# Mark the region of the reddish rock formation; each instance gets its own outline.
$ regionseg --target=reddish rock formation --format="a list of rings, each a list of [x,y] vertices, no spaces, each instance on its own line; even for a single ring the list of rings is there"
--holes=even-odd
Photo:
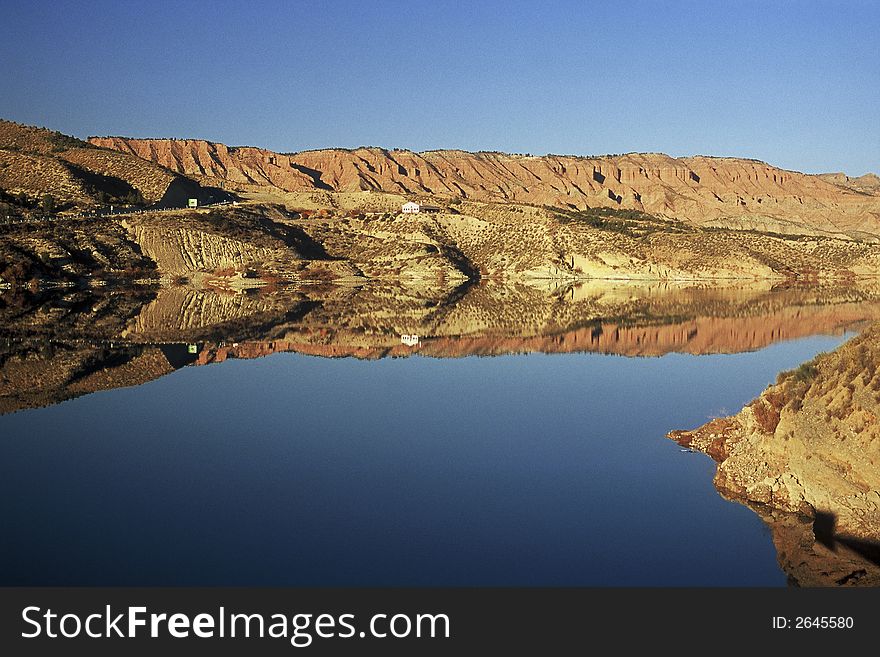
[[[573,208],[604,207],[634,209],[705,225],[742,227],[788,233],[819,233],[860,237],[880,235],[880,194],[865,181],[849,184],[777,168],[756,160],[699,156],[677,159],[661,154],[633,154],[599,157],[531,156],[439,150],[420,153],[374,148],[316,150],[284,155],[253,147],[234,148],[201,140],[162,140],[92,137],[93,144],[134,154],[180,173],[235,184],[270,186],[286,191],[324,190],[343,191],[376,191],[458,197],[484,201],[505,201]]]

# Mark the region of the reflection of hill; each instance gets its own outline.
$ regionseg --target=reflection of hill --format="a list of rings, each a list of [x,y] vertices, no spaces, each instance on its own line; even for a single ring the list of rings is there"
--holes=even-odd
[[[698,354],[727,353],[755,350],[776,342],[816,334],[838,334],[865,322],[880,319],[880,302],[862,290],[799,288],[774,290],[649,288],[624,286],[603,289],[597,286],[589,294],[576,297],[569,288],[549,291],[525,286],[480,286],[470,289],[454,300],[432,300],[402,296],[383,297],[377,289],[349,290],[344,296],[326,297],[298,322],[274,327],[269,340],[247,339],[236,345],[209,345],[199,362],[260,356],[282,350],[331,357],[377,358],[418,353],[439,358],[536,352],[549,353],[595,352],[634,356],[655,356],[673,352]],[[420,335],[419,345],[410,346],[401,343],[401,334]]]
[[[302,295],[262,294],[255,290],[238,293],[225,291],[201,290],[182,288],[168,288],[160,291],[155,300],[144,306],[138,315],[132,319],[123,335],[134,335],[140,338],[152,338],[158,341],[178,341],[190,339],[193,335],[203,337],[207,334],[218,334],[221,339],[227,337],[235,338],[235,332],[251,330],[285,317],[303,301]]]
[[[452,289],[395,284],[350,286],[315,285],[234,292],[174,286],[156,291],[75,291],[40,297],[0,296],[0,336],[7,340],[0,352],[0,413],[52,403],[97,390],[136,385],[170,372],[190,360],[202,364],[233,358],[254,358],[282,351],[329,357],[377,358],[418,354],[441,358],[531,352],[554,353],[591,352],[650,357],[671,352],[702,354],[755,350],[778,341],[816,334],[834,334],[880,318],[880,295],[869,289],[852,287],[724,288],[678,287],[665,284],[642,286],[594,281],[579,287],[541,287],[484,283]],[[184,359],[168,357],[170,348],[189,352],[188,343],[198,352]],[[401,335],[418,336],[417,345],[402,344]]]
[[[40,351],[25,349],[3,354],[2,373],[0,380],[0,414],[31,408],[51,405],[72,398],[98,391],[139,385],[175,370],[160,347],[134,347],[107,349],[50,344]]]

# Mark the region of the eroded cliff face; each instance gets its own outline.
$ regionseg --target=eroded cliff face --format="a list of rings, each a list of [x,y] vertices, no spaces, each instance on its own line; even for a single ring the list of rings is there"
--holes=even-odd
[[[833,353],[823,355],[793,371],[781,374],[777,382],[734,417],[714,420],[695,431],[674,431],[669,436],[684,445],[707,452],[719,463],[714,484],[723,495],[761,509],[762,516],[773,517],[773,512],[797,513],[810,519],[814,539],[800,560],[788,553],[780,559],[797,571],[796,579],[801,583],[848,584],[880,584],[880,458],[880,326],[875,325]],[[790,547],[803,544],[805,540],[792,530],[798,524],[786,519],[776,539]],[[837,557],[849,564],[856,559],[859,567],[820,565]],[[802,564],[819,563],[818,570]]]
[[[129,221],[125,224],[134,239],[148,257],[157,263],[162,273],[171,276],[189,274],[195,272],[207,272],[224,268],[243,269],[250,265],[261,264],[285,255],[292,260],[299,260],[299,254],[292,250],[288,252],[281,248],[260,247],[246,240],[230,238],[215,231],[205,230],[190,225],[176,226]]]
[[[420,153],[376,148],[332,149],[283,154],[252,147],[233,148],[201,140],[165,140],[92,137],[90,143],[141,157],[180,173],[201,178],[213,184],[275,187],[284,191],[324,190],[341,192],[374,191],[403,194],[419,194],[497,202],[501,201],[579,209],[602,207],[639,210],[700,225],[743,228],[791,234],[819,234],[855,238],[880,237],[880,197],[866,176],[864,184],[847,184],[777,168],[755,160],[706,157],[674,158],[661,154],[634,154],[600,157],[532,156],[440,150]]]

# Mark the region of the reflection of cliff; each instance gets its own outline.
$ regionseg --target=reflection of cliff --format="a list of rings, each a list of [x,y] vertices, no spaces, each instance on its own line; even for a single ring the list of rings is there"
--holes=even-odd
[[[868,309],[854,304],[839,308],[791,308],[777,314],[743,318],[699,317],[682,322],[645,326],[629,326],[618,323],[603,323],[553,336],[526,338],[442,338],[426,341],[420,353],[438,357],[536,352],[549,353],[595,352],[631,356],[658,356],[673,352],[697,354],[732,353],[757,350],[775,342],[818,334],[838,334],[869,317],[878,318],[880,306]]]
[[[54,296],[15,296],[0,304],[0,336],[9,341],[0,361],[0,394],[6,411],[57,401],[95,390],[134,385],[171,371],[182,363],[150,348],[179,349],[197,343],[199,364],[234,358],[253,358],[283,351],[330,357],[377,358],[421,354],[439,358],[533,352],[554,353],[593,352],[649,357],[671,352],[702,354],[755,350],[781,340],[816,334],[834,334],[880,319],[880,294],[859,287],[721,288],[621,285],[596,282],[576,288],[484,283],[453,288],[393,283],[344,286],[308,285],[238,291],[169,287],[154,291],[64,291]],[[404,344],[401,335],[420,336],[416,344]]]
[[[865,298],[858,290],[828,289],[818,295],[815,289],[665,289],[630,287],[599,291],[572,302],[568,291],[547,291],[524,286],[480,286],[465,291],[460,298],[445,301],[403,296],[385,298],[370,288],[349,290],[346,295],[316,299],[315,307],[298,322],[275,326],[266,339],[248,338],[236,346],[220,345],[201,360],[254,357],[281,350],[332,357],[380,358],[418,353],[438,358],[535,352],[550,353],[594,352],[636,356],[654,356],[672,352],[700,354],[741,352],[758,349],[778,341],[818,334],[839,334],[864,322],[880,319],[880,302],[858,301]],[[418,347],[401,343],[401,334],[422,336]]]
[[[780,564],[792,585],[805,587],[822,586],[880,586],[880,566],[877,556],[880,551],[880,543],[850,538],[845,535],[832,535],[830,540],[822,540],[821,532],[817,537],[814,518],[808,515],[781,512],[762,505],[756,505],[752,507],[769,527]]]
[[[719,462],[715,485],[726,496],[758,507],[774,532],[782,564],[797,582],[808,584],[880,584],[880,566],[874,556],[880,543],[880,336],[880,325],[875,325],[833,353],[820,356],[795,371],[781,374],[777,382],[734,417],[715,420],[695,431],[675,432],[669,435],[682,444],[705,451]],[[813,536],[806,534],[797,522],[782,513],[805,515]]]
[[[249,330],[257,329],[266,323],[270,325],[282,318],[289,316],[303,300],[302,295],[261,293],[258,289],[240,292],[200,290],[185,288],[169,288],[160,290],[155,300],[144,306],[139,314],[131,320],[123,335],[137,335],[140,339],[151,338],[159,342],[187,340],[194,336],[217,335],[234,339],[236,331],[244,330],[242,325],[247,325]]]
[[[417,347],[402,344],[398,335],[376,336],[374,347],[359,343],[363,340],[354,340],[348,346],[343,339],[332,343],[280,340],[241,343],[233,347],[227,345],[216,349],[220,361],[230,357],[250,358],[286,351],[331,357],[351,356],[361,358],[400,357],[416,353],[437,358],[454,358],[470,356],[490,356],[521,353],[568,353],[591,352],[629,356],[658,356],[674,352],[695,354],[732,353],[757,350],[776,342],[819,334],[839,334],[869,317],[878,318],[880,307],[872,308],[870,313],[862,312],[855,306],[841,309],[839,314],[832,308],[825,308],[813,314],[804,309],[795,309],[780,316],[760,316],[752,318],[701,318],[665,325],[636,327],[600,322],[588,327],[550,336],[423,337]]]

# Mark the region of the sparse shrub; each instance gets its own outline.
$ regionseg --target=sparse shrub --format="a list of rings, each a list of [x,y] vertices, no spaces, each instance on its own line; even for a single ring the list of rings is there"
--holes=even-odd
[[[818,368],[812,363],[804,363],[795,370],[792,375],[792,379],[797,382],[806,382],[814,380],[819,372]]]
[[[308,280],[329,281],[336,278],[335,274],[327,269],[319,267],[315,267],[304,272],[304,278]]]
[[[777,377],[777,384],[788,382],[799,383],[805,383],[810,382],[818,376],[819,371],[817,366],[815,365],[816,359],[803,364],[794,370],[789,370],[781,372]]]
[[[124,199],[127,204],[132,205],[144,205],[145,203],[144,197],[140,191],[135,189],[130,192]]]
[[[42,196],[41,201],[41,208],[45,214],[53,214],[55,210],[55,200],[52,195],[47,193]]]

